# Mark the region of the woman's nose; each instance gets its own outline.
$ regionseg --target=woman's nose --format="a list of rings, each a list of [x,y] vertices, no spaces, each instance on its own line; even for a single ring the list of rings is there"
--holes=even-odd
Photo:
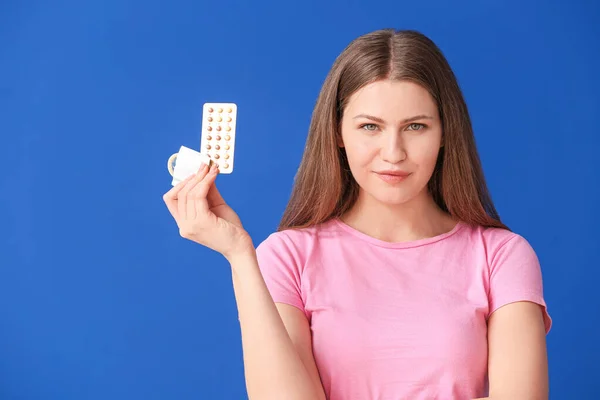
[[[398,163],[406,159],[407,154],[405,149],[404,142],[399,134],[391,134],[386,136],[382,143],[381,153],[383,160],[392,164]]]

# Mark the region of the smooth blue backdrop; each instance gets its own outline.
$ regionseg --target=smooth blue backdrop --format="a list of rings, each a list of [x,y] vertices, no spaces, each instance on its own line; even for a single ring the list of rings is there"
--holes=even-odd
[[[240,215],[257,244],[275,229],[282,212],[301,156],[314,101],[334,58],[355,36],[384,27],[419,29],[435,40],[444,51],[459,78],[471,112],[480,153],[493,197],[505,223],[532,242],[542,262],[547,302],[555,325],[548,338],[552,399],[589,399],[598,397],[598,326],[600,321],[598,227],[598,137],[600,49],[599,6],[594,1],[382,1],[272,2],[109,0],[94,1],[0,1],[0,151],[3,167],[0,184],[0,399],[104,399],[245,399],[239,326],[228,266],[220,255],[182,239],[161,198],[171,186],[165,160],[182,145],[198,149],[202,103],[210,101],[237,102],[240,108],[235,174],[217,179],[222,193]]]

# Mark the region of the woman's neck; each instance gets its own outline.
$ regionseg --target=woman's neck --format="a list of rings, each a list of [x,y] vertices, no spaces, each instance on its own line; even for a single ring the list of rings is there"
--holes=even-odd
[[[389,242],[401,242],[417,240],[440,235],[449,231],[455,227],[457,220],[440,209],[429,193],[424,192],[406,203],[395,205],[383,204],[362,191],[354,206],[344,215],[340,218],[342,222],[361,232],[377,239]]]

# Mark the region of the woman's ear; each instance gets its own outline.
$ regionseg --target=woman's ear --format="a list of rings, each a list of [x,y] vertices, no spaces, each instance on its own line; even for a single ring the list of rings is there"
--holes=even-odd
[[[341,123],[340,121],[336,134],[336,140],[338,147],[343,148],[344,148],[344,145],[341,130]]]

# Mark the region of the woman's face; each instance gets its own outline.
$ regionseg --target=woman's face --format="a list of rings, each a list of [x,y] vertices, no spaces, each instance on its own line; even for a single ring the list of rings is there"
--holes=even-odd
[[[341,145],[345,149],[352,174],[363,192],[380,202],[392,205],[402,204],[426,193],[426,188],[434,170],[442,142],[442,129],[436,103],[426,89],[412,82],[402,81],[381,80],[367,85],[352,95],[347,104],[341,123]]]

